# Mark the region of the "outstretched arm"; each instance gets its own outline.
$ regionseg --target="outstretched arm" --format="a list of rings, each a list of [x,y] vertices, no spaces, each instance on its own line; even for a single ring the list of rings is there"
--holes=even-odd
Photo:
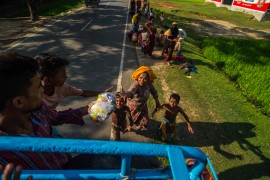
[[[83,97],[91,97],[96,96],[101,93],[106,92],[112,92],[113,85],[112,87],[111,85],[111,87],[102,91],[98,91],[88,90],[83,90],[82,94],[80,95]]]
[[[133,122],[130,110],[128,108],[127,113],[127,120],[128,118],[127,123],[127,128],[125,128],[129,131],[130,131],[133,124]]]
[[[194,132],[193,128],[191,126],[189,118],[187,115],[183,110],[183,109],[179,107],[179,111],[185,119],[187,123],[188,127],[188,131],[193,134]]]
[[[159,107],[161,108],[155,107],[155,108],[151,114],[152,119],[157,111],[158,112],[160,109],[164,108],[164,104],[163,104]]]

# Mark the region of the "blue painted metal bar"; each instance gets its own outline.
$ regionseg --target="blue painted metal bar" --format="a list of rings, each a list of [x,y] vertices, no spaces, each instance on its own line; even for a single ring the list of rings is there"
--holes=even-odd
[[[33,176],[33,180],[52,180],[50,179],[59,180],[64,180],[68,179],[75,180],[86,179],[84,180],[91,179],[121,179],[121,177],[119,177],[120,171],[121,170],[68,170],[22,170],[21,180],[26,180],[29,175]],[[172,176],[170,168],[165,168],[167,169],[162,169],[162,171],[158,169],[139,169],[132,172],[132,176],[129,177],[129,179],[153,179],[151,180],[158,179],[167,179],[172,178]]]
[[[168,153],[168,155],[172,172],[174,178],[175,177],[181,177],[183,179],[189,179],[189,173],[186,164],[182,162],[185,162],[184,155],[183,157],[182,151],[176,148],[172,147],[167,149]],[[181,169],[181,171],[178,170]]]
[[[54,171],[50,170],[46,171],[39,171],[35,170],[29,171],[23,171],[22,177],[27,177],[27,173],[33,175],[34,179],[75,179],[117,179],[123,176],[129,175],[130,179],[165,179],[169,178],[180,179],[194,179],[198,178],[198,175],[205,166],[207,161],[211,162],[202,151],[196,148],[184,146],[177,146],[157,144],[125,142],[99,141],[89,140],[45,138],[17,137],[3,136],[0,139],[0,151],[16,151],[39,152],[56,152],[69,153],[92,154],[122,155],[122,165],[120,170],[87,170],[82,171],[74,170],[64,170]],[[130,172],[130,168],[131,156],[135,156],[133,155],[150,156],[169,157],[171,163],[172,169],[168,169],[136,170],[136,172]],[[198,164],[191,168],[191,169],[188,173],[184,158],[193,158],[197,160]]]
[[[207,157],[207,162],[209,166],[212,173],[213,178],[216,180],[218,180],[218,178],[213,166],[211,162],[209,157]]]
[[[22,137],[18,137],[2,136],[0,139],[0,149],[3,151],[16,151],[39,152],[57,152],[70,153],[93,154],[102,154],[119,155],[123,155],[150,156],[168,157],[167,150],[168,147],[174,147],[182,151],[185,158],[194,158],[200,161],[207,162],[207,156],[200,150],[196,148],[184,146],[178,146],[158,144],[127,142],[100,141],[92,140],[65,139],[63,138],[42,138]]]
[[[121,158],[122,158],[121,169],[121,174],[119,174],[123,177],[131,175],[130,174],[131,157],[131,156],[126,155],[122,155]]]

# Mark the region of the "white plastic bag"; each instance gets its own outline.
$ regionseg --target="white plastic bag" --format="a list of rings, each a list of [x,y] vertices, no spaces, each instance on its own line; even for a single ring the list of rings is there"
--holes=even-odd
[[[115,103],[116,105],[115,99],[110,92],[107,92],[99,94],[97,100],[89,107],[88,112],[91,119],[96,122],[97,121],[103,121],[107,119],[108,119],[109,115],[115,110]]]

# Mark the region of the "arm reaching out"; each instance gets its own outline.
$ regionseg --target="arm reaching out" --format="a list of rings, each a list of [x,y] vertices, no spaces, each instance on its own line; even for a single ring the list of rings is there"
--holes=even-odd
[[[192,135],[194,132],[193,128],[192,128],[190,123],[189,118],[185,112],[184,112],[182,108],[179,107],[179,112],[182,114],[186,121],[188,126],[188,130]]]
[[[161,107],[155,107],[155,108],[151,114],[151,115],[152,120],[154,116],[156,112],[157,112],[161,109],[163,108],[164,110],[165,108],[163,103],[162,105],[159,106]]]
[[[126,130],[131,131],[131,130],[133,123],[133,122],[130,110],[129,109],[128,107],[127,110],[127,117],[128,121],[127,119],[127,125]]]

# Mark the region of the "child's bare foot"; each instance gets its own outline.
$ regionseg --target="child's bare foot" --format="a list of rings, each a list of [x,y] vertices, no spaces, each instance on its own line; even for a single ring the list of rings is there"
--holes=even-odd
[[[172,67],[172,64],[168,61],[167,60],[166,64],[171,67]]]

